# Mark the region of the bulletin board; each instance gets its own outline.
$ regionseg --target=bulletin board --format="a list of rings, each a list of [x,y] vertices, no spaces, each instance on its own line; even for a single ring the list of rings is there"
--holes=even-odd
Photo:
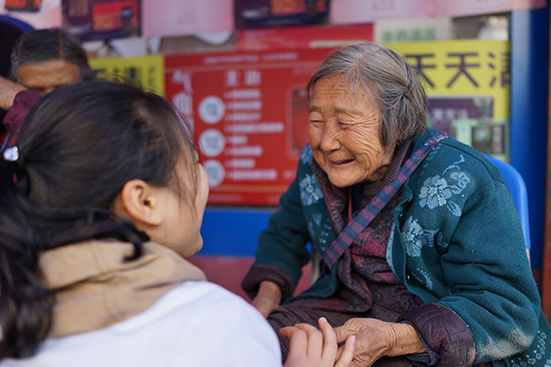
[[[294,179],[298,157],[306,143],[306,130],[308,122],[308,113],[305,95],[305,87],[309,79],[325,57],[330,54],[331,49],[304,49],[266,52],[245,52],[193,55],[167,56],[165,60],[165,84],[166,94],[194,126],[200,147],[203,163],[208,175],[210,188],[209,204],[221,204],[277,205],[280,197]]]
[[[443,131],[482,152],[508,161],[510,152],[509,142],[510,120],[510,68],[511,58],[509,41],[457,40],[455,41],[445,41],[410,43],[395,43],[386,45],[403,55],[409,63],[418,68],[429,98],[428,109],[428,125]]]
[[[124,81],[133,83],[144,88],[159,94],[164,94],[164,55],[152,55],[150,56],[123,58],[93,58],[89,59],[90,67],[96,72],[96,76],[100,79]]]
[[[309,79],[321,63],[334,49],[323,48],[271,51],[165,56],[165,93],[195,127],[211,191],[208,204],[247,205],[278,205],[279,199],[294,179],[299,154],[307,142],[306,133],[308,117],[305,87]],[[444,131],[478,150],[505,160],[509,157],[509,119],[510,53],[509,43],[505,41],[444,41],[388,44],[419,70],[429,96],[428,119],[429,125]]]

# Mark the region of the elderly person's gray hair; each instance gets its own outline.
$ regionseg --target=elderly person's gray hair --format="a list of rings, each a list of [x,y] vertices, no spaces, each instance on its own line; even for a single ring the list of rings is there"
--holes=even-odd
[[[373,43],[365,43],[347,46],[337,51],[327,58],[313,75],[307,86],[308,99],[310,98],[316,83],[321,79],[328,76],[340,75],[344,77],[343,81],[350,84],[351,88],[350,92],[353,97],[358,88],[362,88],[373,100],[369,102],[377,105],[381,114],[381,143],[386,147],[399,144],[403,140],[416,138],[426,130],[426,112],[427,98],[416,68],[410,65],[397,53],[383,46]]]
[[[67,31],[61,28],[51,28],[47,29],[37,29],[29,31],[20,36],[15,45],[11,55],[11,72],[10,79],[18,83],[18,77],[19,69],[22,65],[33,64],[53,60],[61,59],[78,67],[80,76],[82,81],[95,79],[95,74],[90,68],[86,52],[79,43],[78,39]]]

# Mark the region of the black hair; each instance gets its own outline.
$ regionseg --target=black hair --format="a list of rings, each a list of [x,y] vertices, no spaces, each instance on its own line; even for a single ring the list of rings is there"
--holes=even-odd
[[[92,239],[114,238],[134,244],[134,254],[127,261],[137,258],[141,255],[141,245],[148,240],[147,235],[137,230],[130,222],[114,215],[110,210],[114,200],[128,180],[141,179],[154,186],[173,188],[192,204],[197,188],[196,154],[193,136],[188,126],[170,103],[161,96],[126,85],[104,81],[91,81],[62,88],[47,95],[33,107],[18,137],[16,145],[19,157],[15,162],[0,157],[0,321],[2,336],[0,343],[0,360],[7,357],[20,358],[33,355],[47,336],[52,322],[53,294],[41,284],[38,258],[43,251]],[[192,182],[185,190],[179,186],[176,165],[182,158]]]
[[[49,29],[43,29],[27,31],[17,41],[13,49],[11,56],[11,68],[10,79],[17,82],[17,78],[19,67],[26,64],[33,64],[46,61],[61,59],[77,66],[79,69],[80,76],[82,81],[94,79],[94,72],[91,70],[85,50],[81,46],[78,40],[64,29],[58,28],[51,28]]]

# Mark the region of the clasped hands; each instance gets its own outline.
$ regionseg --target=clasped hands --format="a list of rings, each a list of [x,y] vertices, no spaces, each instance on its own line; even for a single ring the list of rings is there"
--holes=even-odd
[[[311,325],[307,324],[301,324],[280,329],[281,335],[291,339],[289,356],[286,361],[286,366],[302,366],[369,367],[382,357],[387,356],[391,357],[419,353],[425,353],[426,351],[414,328],[410,324],[387,322],[372,318],[352,318],[342,325],[333,329],[324,318],[320,318],[319,323],[321,332]],[[259,293],[251,303],[266,317],[279,305],[281,298],[281,293],[278,286],[274,282],[261,282]],[[312,357],[319,356],[318,365],[311,361],[295,364],[298,358],[308,356]],[[337,346],[345,342],[342,347]]]

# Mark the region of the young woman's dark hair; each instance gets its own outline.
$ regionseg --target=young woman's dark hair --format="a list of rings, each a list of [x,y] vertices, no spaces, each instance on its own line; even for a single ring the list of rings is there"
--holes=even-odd
[[[25,33],[17,40],[11,55],[11,68],[10,79],[17,82],[18,80],[18,70],[21,65],[30,64],[59,59],[66,61],[75,65],[79,68],[81,81],[90,80],[94,78],[94,74],[90,67],[86,53],[76,38],[66,31],[60,28],[32,30]]]
[[[148,240],[147,235],[139,231],[129,222],[116,217],[110,210],[114,199],[128,180],[141,179],[154,186],[171,187],[192,204],[197,186],[194,143],[190,130],[168,102],[160,96],[125,85],[101,81],[91,81],[57,90],[45,96],[31,111],[14,147],[7,149],[0,161],[0,322],[1,328],[0,359],[8,357],[19,358],[32,355],[47,336],[52,320],[53,294],[41,286],[38,262],[40,253],[46,250],[91,239],[112,238],[135,244],[134,258],[139,258],[142,243]],[[183,158],[193,186],[184,189],[178,183],[175,166]]]

